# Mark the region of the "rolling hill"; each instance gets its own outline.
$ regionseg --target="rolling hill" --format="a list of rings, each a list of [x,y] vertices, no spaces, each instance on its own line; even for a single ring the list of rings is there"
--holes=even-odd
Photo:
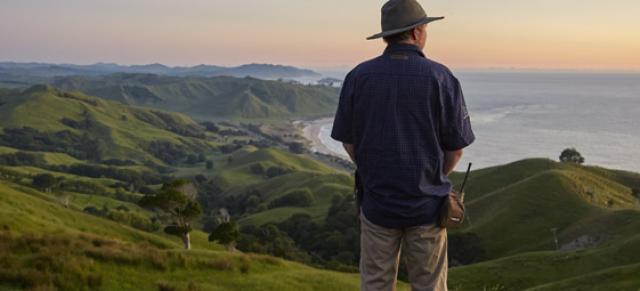
[[[632,234],[634,228],[640,229],[640,217],[636,220],[630,219],[626,216],[637,214],[636,198],[632,194],[632,187],[640,178],[638,174],[625,185],[609,178],[617,176],[616,172],[541,159],[532,159],[517,162],[507,165],[474,171],[470,177],[466,200],[470,221],[463,231],[477,234],[484,244],[488,257],[495,258],[527,251],[546,250],[554,247],[552,229],[556,228],[561,245],[572,242],[583,236],[588,236],[600,242]],[[509,236],[502,235],[508,230]],[[602,176],[602,172],[609,175]]]
[[[0,145],[34,151],[64,153],[76,159],[97,161],[113,159],[134,161],[140,164],[147,162],[162,165],[173,162],[174,158],[181,159],[187,153],[198,153],[210,151],[216,146],[215,137],[205,131],[203,127],[184,115],[156,110],[132,107],[79,93],[70,93],[48,86],[38,85],[22,91],[9,91],[0,94],[0,127],[1,131]]]
[[[76,90],[92,95],[132,105],[150,106],[166,110],[181,112],[200,119],[229,118],[263,119],[325,116],[335,111],[339,89],[327,86],[309,86],[279,81],[266,81],[253,78],[215,77],[179,77],[142,74],[114,74],[105,76],[77,76],[58,78],[52,83],[57,87],[71,91]]]
[[[451,272],[452,290],[480,290],[486,288],[498,290],[636,290],[640,283],[634,276],[612,275],[619,270],[623,275],[638,270],[640,241],[640,211],[630,190],[640,181],[640,174],[555,162],[544,159],[531,159],[471,172],[466,198],[469,218],[464,228],[450,233],[451,238],[470,238],[463,243],[451,246],[454,258],[463,260],[476,256],[476,263],[453,268]],[[474,246],[472,254],[468,253],[470,244]],[[557,247],[553,234],[557,235]],[[601,279],[594,280],[595,275]],[[459,173],[455,178],[460,179]]]
[[[256,210],[246,213],[240,213],[239,222],[242,225],[252,224],[257,225],[282,222],[295,214],[308,214],[316,221],[320,222],[324,220],[334,196],[347,196],[351,194],[352,178],[346,173],[337,171],[321,163],[273,148],[259,149],[249,147],[233,154],[231,163],[220,162],[221,166],[215,172],[211,173],[213,181],[223,189],[220,195],[239,198],[250,193],[260,193],[263,198],[258,204],[254,206]],[[269,208],[269,204],[275,200],[295,191],[309,191],[315,199],[309,206],[290,206]],[[282,175],[270,177],[266,174],[270,168],[282,169]]]
[[[321,270],[267,256],[221,251],[221,247],[202,240],[203,235],[195,232],[194,247],[192,251],[181,250],[176,242],[169,239],[165,235],[144,232],[60,205],[51,195],[22,187],[8,182],[0,181],[0,275],[0,288],[4,290],[38,289],[58,290],[254,290],[352,290],[358,287],[357,275]],[[401,286],[401,290],[406,290],[406,286]]]

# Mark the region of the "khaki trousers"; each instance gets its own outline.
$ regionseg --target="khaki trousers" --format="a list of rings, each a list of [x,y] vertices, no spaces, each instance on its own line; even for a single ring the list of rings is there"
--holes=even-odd
[[[401,229],[391,229],[378,226],[368,220],[360,211],[361,235],[361,256],[360,261],[361,291],[391,291],[396,290],[398,268],[401,248],[405,256],[409,280],[413,291],[447,291],[447,234],[446,229],[433,225],[418,226]]]

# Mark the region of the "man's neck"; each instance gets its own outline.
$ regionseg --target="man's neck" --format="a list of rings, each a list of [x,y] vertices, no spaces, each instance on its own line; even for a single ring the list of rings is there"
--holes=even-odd
[[[405,41],[404,41],[392,43],[388,44],[388,46],[399,45],[410,45],[414,46],[422,51],[423,49],[416,42],[409,40]]]
[[[407,40],[403,41],[397,42],[397,44],[412,45],[417,46],[419,45],[414,41],[410,40]]]

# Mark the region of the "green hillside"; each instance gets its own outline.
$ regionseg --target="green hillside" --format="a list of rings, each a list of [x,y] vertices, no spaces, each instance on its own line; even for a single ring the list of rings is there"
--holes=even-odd
[[[97,161],[113,159],[137,161],[141,163],[150,162],[162,165],[184,157],[189,152],[198,153],[212,150],[216,143],[206,139],[207,135],[202,127],[184,115],[140,108],[131,107],[78,93],[70,93],[46,86],[35,86],[22,92],[15,91],[0,96],[0,127],[3,131],[0,145],[26,150],[46,152],[55,152],[59,154],[48,154],[47,160],[54,163],[75,162],[72,158]],[[43,145],[35,141],[44,139]]]
[[[320,270],[270,257],[250,254],[232,253],[216,250],[221,248],[200,240],[194,240],[194,250],[188,252],[180,249],[178,243],[162,235],[144,232],[64,207],[58,203],[48,194],[23,188],[7,182],[0,182],[0,250],[0,289],[41,288],[54,287],[61,290],[79,290],[84,289],[117,290],[129,289],[144,290],[158,290],[159,286],[178,288],[182,290],[352,290],[358,287],[357,275]]]
[[[583,235],[594,235],[605,232],[610,235],[629,234],[629,227],[623,224],[606,225],[616,214],[637,207],[629,185],[624,185],[600,175],[606,171],[594,172],[590,168],[554,162],[549,160],[533,159],[476,171],[471,174],[466,199],[470,219],[466,227],[462,232],[474,233],[480,237],[488,257],[493,258],[519,253],[524,251],[545,250],[554,246],[551,228],[557,228],[561,244],[569,242]],[[600,229],[599,224],[604,224],[604,229]],[[640,230],[640,219],[636,225]],[[613,177],[615,172],[608,172]]]
[[[349,174],[338,171],[312,159],[274,148],[259,149],[249,146],[228,155],[218,157],[215,161],[216,166],[214,170],[208,171],[201,166],[193,170],[183,169],[176,173],[193,176],[200,174],[207,176],[213,184],[220,188],[218,193],[213,194],[216,198],[227,197],[242,204],[247,196],[258,194],[260,201],[250,209],[244,211],[234,208],[228,200],[220,202],[217,206],[228,208],[232,216],[238,219],[241,225],[253,224],[260,225],[267,223],[280,223],[295,214],[308,214],[316,221],[320,222],[324,219],[334,197],[342,197],[351,195],[353,181]],[[269,208],[270,203],[288,194],[297,191],[308,191],[314,196],[314,200],[309,206],[285,206]],[[277,170],[275,174],[270,175],[271,170]]]
[[[471,173],[466,197],[469,219],[462,230],[450,232],[451,238],[471,238],[450,246],[456,259],[475,257],[477,263],[454,268],[451,272],[452,290],[530,290],[611,290],[637,290],[640,286],[640,281],[627,275],[638,269],[640,244],[640,213],[630,189],[639,181],[638,176],[631,173],[555,162],[541,159],[531,159],[491,168],[478,170]],[[559,251],[555,251],[554,230],[557,234]],[[623,273],[614,274],[618,269]]]
[[[325,116],[334,112],[337,105],[338,89],[326,86],[308,86],[278,81],[268,81],[251,78],[217,77],[177,77],[141,74],[115,74],[111,75],[93,77],[77,76],[61,78],[54,82],[55,86],[68,90],[78,90],[85,93],[133,105],[141,105],[185,113],[197,118],[205,119],[220,118],[264,119]]]

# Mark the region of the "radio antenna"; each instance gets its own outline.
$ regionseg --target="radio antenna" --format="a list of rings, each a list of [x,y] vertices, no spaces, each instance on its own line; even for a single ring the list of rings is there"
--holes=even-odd
[[[464,190],[466,183],[467,182],[471,167],[472,167],[472,163],[469,163],[468,166],[467,170],[465,174],[463,182],[461,187],[460,190],[461,193],[465,191]]]
[[[460,193],[461,197],[460,196],[461,201],[464,201],[464,189],[467,182],[468,178],[472,165],[471,161],[468,165],[467,171],[466,171],[463,182],[460,189]]]

